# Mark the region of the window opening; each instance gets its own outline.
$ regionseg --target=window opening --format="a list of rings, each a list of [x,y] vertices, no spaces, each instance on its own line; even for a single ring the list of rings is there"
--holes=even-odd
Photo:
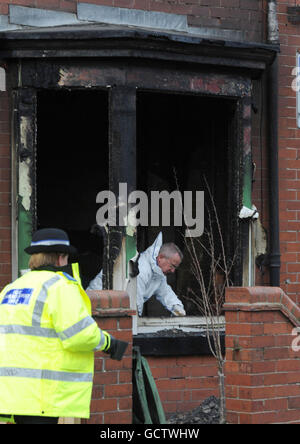
[[[214,196],[214,200],[220,219],[227,253],[232,256],[235,243],[231,220],[234,196],[230,179],[234,153],[233,132],[234,112],[237,103],[233,100],[200,96],[142,91],[138,93],[137,100],[137,188],[147,193],[150,202],[150,191],[165,191],[171,192],[177,189],[174,173],[175,169],[180,191],[196,191],[205,191],[204,205],[209,204],[204,177],[205,177]],[[183,303],[188,315],[201,315],[194,303],[189,300],[194,292],[199,292],[199,288],[191,272],[191,260],[184,244],[184,236],[185,227],[174,226],[174,220],[171,216],[171,227],[162,226],[162,219],[159,226],[138,227],[137,236],[137,245],[139,253],[146,250],[154,241],[161,230],[163,234],[163,242],[173,242],[179,246],[184,254],[184,259],[177,271],[166,279]],[[153,296],[144,306],[143,316],[154,317],[172,315]],[[205,256],[200,247],[198,253],[207,276],[208,271],[205,267]],[[208,227],[206,210],[204,228]],[[216,248],[220,248],[220,244],[216,244]]]
[[[102,269],[103,241],[98,235],[91,233],[91,228],[96,221],[96,212],[98,207],[96,203],[96,196],[99,191],[108,189],[108,94],[104,91],[85,91],[81,90],[71,91],[59,91],[47,90],[38,93],[37,108],[37,165],[36,176],[37,198],[37,217],[36,228],[53,227],[58,227],[66,230],[69,235],[71,243],[77,247],[79,255],[69,260],[78,260],[81,267],[82,279],[84,286]]]

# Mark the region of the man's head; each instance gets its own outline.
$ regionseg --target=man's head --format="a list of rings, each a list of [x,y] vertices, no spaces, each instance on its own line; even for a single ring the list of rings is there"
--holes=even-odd
[[[160,268],[165,275],[172,273],[174,273],[181,263],[183,258],[183,255],[180,249],[173,243],[167,243],[163,244],[159,251],[157,258],[157,263]]]

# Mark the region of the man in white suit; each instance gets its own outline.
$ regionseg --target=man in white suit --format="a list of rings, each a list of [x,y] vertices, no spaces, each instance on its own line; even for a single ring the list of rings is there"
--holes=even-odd
[[[182,262],[183,256],[179,248],[173,243],[162,244],[162,233],[159,233],[154,243],[144,252],[139,255],[138,264],[139,273],[137,277],[137,308],[139,316],[142,315],[144,303],[153,296],[168,310],[175,316],[186,316],[183,304],[168,284],[166,276],[171,273],[175,272]],[[87,290],[102,290],[102,270],[90,283]]]
[[[185,316],[185,311],[182,303],[167,282],[166,276],[171,273],[174,273],[181,263],[183,256],[179,248],[173,243],[162,244],[162,233],[160,233],[153,244],[145,252],[141,253],[138,263],[139,273],[137,277],[137,305],[138,313],[141,317],[144,303],[153,295],[160,303],[175,316]]]

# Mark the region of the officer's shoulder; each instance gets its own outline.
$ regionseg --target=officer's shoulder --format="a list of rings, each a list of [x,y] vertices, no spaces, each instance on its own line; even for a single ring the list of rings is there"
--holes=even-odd
[[[59,272],[55,274],[57,274],[61,277],[60,281],[62,285],[65,284],[74,285],[78,286],[78,282],[74,277],[69,274],[65,272]]]
[[[77,281],[74,277],[69,274],[65,272],[62,272],[62,275],[69,281],[74,282],[72,283],[77,283]]]

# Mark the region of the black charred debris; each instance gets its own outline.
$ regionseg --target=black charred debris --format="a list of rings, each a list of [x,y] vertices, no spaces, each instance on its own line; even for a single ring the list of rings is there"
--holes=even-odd
[[[211,396],[203,401],[201,405],[192,410],[188,412],[184,412],[172,414],[168,419],[167,423],[170,424],[219,424],[220,416],[220,401],[215,396]]]

